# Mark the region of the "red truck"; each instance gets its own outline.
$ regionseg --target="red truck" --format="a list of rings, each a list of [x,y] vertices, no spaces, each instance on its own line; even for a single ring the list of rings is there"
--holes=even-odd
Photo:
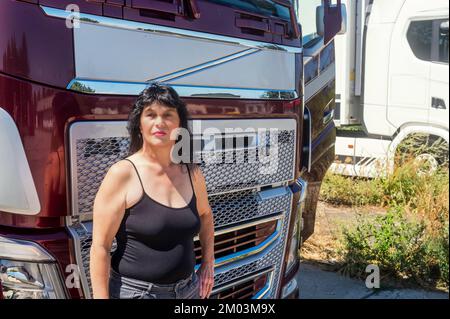
[[[334,157],[335,132],[332,117],[334,106],[334,68],[333,37],[341,28],[340,0],[336,6],[325,0],[317,10],[325,31],[312,38],[308,45],[302,42],[302,28],[297,19],[302,0],[293,2],[286,0],[0,0],[0,299],[45,298],[90,298],[89,255],[92,231],[92,204],[99,185],[110,165],[127,155],[129,141],[126,130],[127,115],[137,94],[151,82],[156,81],[172,85],[188,105],[194,130],[194,138],[200,141],[199,154],[207,149],[219,156],[247,156],[261,152],[260,146],[273,147],[266,133],[241,134],[239,130],[253,129],[277,129],[278,149],[270,174],[260,162],[198,163],[206,179],[215,225],[215,285],[211,297],[220,299],[259,298],[297,298],[299,290],[295,279],[299,266],[298,248],[313,232],[316,207],[321,180]],[[195,238],[197,266],[202,262],[199,241]],[[213,127],[219,132],[205,139],[202,131]]]

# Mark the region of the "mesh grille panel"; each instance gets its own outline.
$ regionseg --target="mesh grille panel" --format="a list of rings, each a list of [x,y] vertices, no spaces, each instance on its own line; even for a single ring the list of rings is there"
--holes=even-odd
[[[215,288],[226,284],[239,278],[269,268],[273,268],[272,287],[264,298],[275,298],[280,280],[280,272],[285,248],[288,223],[292,205],[292,194],[287,187],[285,192],[266,193],[258,188],[268,185],[277,185],[294,179],[295,151],[295,129],[280,129],[276,135],[278,143],[277,152],[271,154],[268,150],[273,150],[275,145],[273,135],[259,134],[257,146],[270,148],[253,148],[249,145],[242,149],[219,149],[214,152],[223,163],[206,162],[204,156],[199,165],[206,179],[210,204],[213,211],[215,228],[222,229],[272,215],[283,214],[280,236],[262,251],[248,257],[239,259],[216,268],[215,275]],[[80,129],[71,131],[70,139],[71,143],[72,207],[74,215],[91,213],[94,199],[99,186],[110,166],[127,156],[129,141],[123,128],[126,124],[123,122],[109,126],[102,122],[94,125],[86,124]],[[90,222],[69,226],[76,243],[78,263],[83,266],[82,273],[90,291],[89,264],[89,252],[91,243]],[[278,118],[278,127],[287,128],[281,122]],[[199,157],[206,153],[197,153]],[[240,163],[235,160],[244,159]],[[235,123],[240,120],[231,120]]]
[[[247,190],[240,192],[222,194],[209,197],[209,201],[214,214],[214,223],[216,228],[223,227],[258,218],[286,211],[290,203],[288,194],[264,200],[260,199],[256,190]]]
[[[256,156],[255,160],[246,160],[249,153],[258,153],[258,149],[231,150],[219,151],[215,154],[222,154],[224,159],[228,156],[240,158],[239,153],[245,154],[243,163],[214,163],[202,161],[199,165],[206,179],[208,194],[212,195],[227,192],[233,192],[277,183],[294,179],[293,170],[295,158],[294,131],[280,131],[277,135],[279,146],[277,152],[263,160]],[[129,141],[128,137],[104,137],[100,138],[75,138],[75,152],[74,156],[75,160],[72,167],[72,173],[75,178],[73,185],[73,206],[74,214],[91,213],[94,199],[100,185],[109,167],[127,156]],[[270,145],[270,138],[264,135],[261,139],[263,145]]]
[[[126,157],[128,151],[129,139],[125,137],[111,137],[109,138],[81,139],[76,142],[76,173],[78,185],[78,195],[77,199],[78,203],[78,214],[91,213],[94,200],[99,187],[109,167],[119,160]]]
[[[295,147],[294,142],[295,136],[294,131],[281,131],[276,135],[278,140],[278,150],[271,153],[263,157],[259,156],[261,149],[228,150],[222,151],[223,163],[218,164],[202,162],[201,167],[206,180],[209,194],[213,194],[251,188],[258,186],[268,185],[283,181],[293,180],[293,169],[295,157]],[[260,136],[262,146],[267,145],[274,144],[273,138],[265,135]],[[236,159],[244,159],[239,163],[226,163],[227,158]]]
[[[226,289],[212,295],[211,296],[212,299],[246,299],[254,297],[267,283],[270,277],[268,273],[264,273],[256,277],[252,277],[243,282],[237,283]]]

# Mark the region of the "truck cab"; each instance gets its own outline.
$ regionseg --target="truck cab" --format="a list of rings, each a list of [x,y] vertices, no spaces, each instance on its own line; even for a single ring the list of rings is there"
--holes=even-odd
[[[318,198],[307,194],[307,183],[319,183],[333,156],[334,137],[330,122],[321,115],[325,107],[332,108],[332,82],[328,81],[326,93],[322,89],[315,93],[316,98],[326,94],[327,106],[320,103],[309,105],[310,113],[305,113],[302,35],[295,4],[286,0],[245,1],[229,0],[0,0],[0,163],[0,298],[12,299],[92,298],[89,267],[89,255],[92,238],[92,204],[101,181],[111,165],[127,156],[129,141],[126,126],[128,114],[137,94],[154,81],[171,85],[185,101],[191,116],[190,123],[200,158],[208,152],[220,158],[245,158],[243,162],[200,162],[199,166],[205,177],[215,225],[215,285],[211,298],[226,299],[295,298],[299,292],[295,278],[299,267],[298,251],[303,217],[313,216]],[[327,28],[325,46],[330,44],[339,14],[329,1],[324,1],[322,22]],[[198,268],[203,260],[198,235],[194,240]],[[326,52],[325,67],[331,66],[333,47],[328,45]],[[268,162],[250,162],[250,155],[265,156]],[[277,130],[276,141],[269,133]]]
[[[409,1],[399,0],[390,2],[361,0],[347,3],[348,13],[348,33],[336,37],[337,49],[337,61],[339,73],[337,77],[337,102],[339,110],[336,115],[336,121],[339,126],[360,125],[361,129],[353,134],[343,129],[337,140],[337,161],[331,168],[336,172],[348,175],[379,176],[393,170],[396,151],[405,139],[415,135],[427,135],[426,141],[442,140],[448,150],[448,131],[449,127],[448,94],[449,86],[448,71],[448,23],[449,9],[447,1]],[[440,164],[449,160],[440,156],[428,156],[430,160]]]

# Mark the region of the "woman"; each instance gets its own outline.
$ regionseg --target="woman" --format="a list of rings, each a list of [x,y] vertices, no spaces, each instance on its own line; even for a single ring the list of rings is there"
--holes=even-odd
[[[90,271],[94,298],[140,298],[144,299],[157,298],[209,298],[214,282],[214,231],[212,211],[208,202],[205,180],[200,170],[192,164],[176,164],[170,158],[177,134],[182,129],[187,129],[188,115],[186,107],[177,94],[171,87],[153,84],[139,95],[129,116],[128,129],[130,136],[130,156],[114,164],[107,173],[99,189],[94,204],[93,238],[90,261]],[[202,249],[202,264],[197,273],[194,271],[195,261],[193,238],[198,232]],[[110,259],[110,253],[114,235],[117,241],[117,248]]]

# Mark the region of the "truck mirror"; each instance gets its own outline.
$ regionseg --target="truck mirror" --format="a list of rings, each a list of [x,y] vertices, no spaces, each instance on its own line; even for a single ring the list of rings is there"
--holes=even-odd
[[[341,4],[341,18],[342,16],[341,24],[341,28],[339,32],[337,33],[340,35],[345,34],[347,29],[347,15],[346,6],[345,4]]]
[[[440,32],[445,33],[447,33],[448,35],[449,29],[449,21],[445,21],[441,23],[440,26]]]
[[[325,32],[324,13],[325,12],[324,5],[322,4],[316,8],[316,24],[317,34],[322,37],[324,36]]]
[[[346,6],[339,1],[338,3],[333,5],[326,1],[316,8],[316,24],[317,34],[328,39],[325,40],[329,40],[337,34],[346,34],[347,17]],[[325,25],[325,20],[327,20],[327,25]],[[340,8],[340,13],[338,9],[338,8]],[[324,16],[327,15],[327,18]],[[340,25],[337,24],[340,23]]]

